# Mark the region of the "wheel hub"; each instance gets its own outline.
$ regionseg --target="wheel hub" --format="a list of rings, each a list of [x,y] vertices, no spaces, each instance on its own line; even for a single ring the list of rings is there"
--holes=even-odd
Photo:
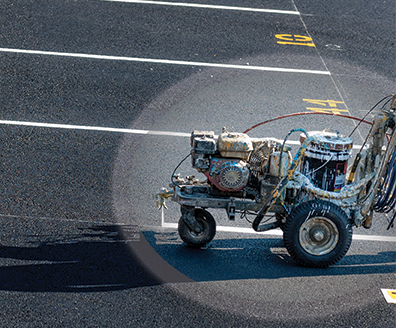
[[[339,232],[337,226],[329,219],[325,217],[318,217],[312,217],[305,221],[300,228],[299,235],[299,241],[303,249],[309,254],[318,256],[327,254],[331,252],[336,246],[338,242],[339,238]]]
[[[323,232],[324,231],[318,231],[320,230],[316,231],[315,231],[313,235],[314,236],[312,236],[315,241],[320,242],[324,240],[325,236]]]
[[[204,228],[202,223],[201,222],[197,222],[197,225],[194,230],[191,230],[191,234],[195,237],[201,236],[203,233]]]

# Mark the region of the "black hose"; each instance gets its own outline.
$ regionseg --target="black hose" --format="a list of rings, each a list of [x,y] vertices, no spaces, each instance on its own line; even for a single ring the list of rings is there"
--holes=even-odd
[[[374,211],[381,213],[388,213],[393,210],[396,204],[396,152],[395,150],[389,162],[381,184],[378,189],[378,198],[377,202],[374,206]],[[396,217],[396,212],[395,212],[389,224],[388,229],[392,226],[394,221]]]
[[[389,162],[382,182],[378,190],[378,200],[373,209],[377,212],[387,213],[393,209],[395,204],[396,198],[395,192],[396,184],[396,152],[394,152]]]
[[[186,156],[185,156],[175,168],[171,176],[171,183],[176,185],[176,182],[175,184],[174,179],[176,171],[180,166],[188,157],[192,155],[192,152],[191,152]]]

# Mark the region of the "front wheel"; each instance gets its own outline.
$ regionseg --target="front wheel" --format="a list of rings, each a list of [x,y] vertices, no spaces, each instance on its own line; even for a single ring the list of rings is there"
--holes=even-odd
[[[201,232],[198,233],[190,229],[190,228],[184,220],[183,217],[180,218],[178,226],[178,230],[180,238],[182,239],[187,246],[199,248],[203,247],[209,243],[214,237],[216,233],[216,223],[212,215],[208,211],[200,209],[195,209],[195,218],[200,226]]]
[[[313,200],[303,203],[295,208],[287,220],[284,226],[284,242],[287,249],[292,258],[301,265],[312,267],[325,268],[339,261],[347,252],[350,246],[352,239],[352,231],[350,223],[344,211],[339,207],[333,203],[327,201],[317,200]]]

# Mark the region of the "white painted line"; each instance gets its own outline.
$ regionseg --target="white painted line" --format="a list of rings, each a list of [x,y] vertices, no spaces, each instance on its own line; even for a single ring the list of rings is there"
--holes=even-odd
[[[9,125],[23,126],[36,127],[53,128],[58,129],[83,130],[92,131],[115,132],[122,133],[143,134],[147,134],[150,132],[147,130],[140,130],[130,129],[114,128],[104,127],[84,126],[77,125],[59,124],[45,123],[33,122],[19,121],[5,120],[0,120],[0,124]]]
[[[216,229],[217,231],[230,232],[240,233],[253,234],[260,234],[271,235],[282,236],[283,234],[284,233],[280,230],[273,230],[262,232],[257,232],[252,228],[233,227],[225,226],[217,226]]]
[[[187,7],[207,9],[225,10],[242,11],[252,12],[269,13],[283,14],[294,15],[300,15],[299,11],[280,10],[274,9],[267,9],[257,8],[243,7],[225,6],[205,4],[186,3],[178,2],[151,1],[145,0],[102,0],[100,1],[117,2],[129,3],[148,4],[157,5],[174,6]]]
[[[246,234],[260,234],[278,236],[282,236],[283,232],[279,229],[262,232],[257,232],[251,228],[232,227],[226,226],[217,226],[216,229],[218,231],[228,232],[232,232]],[[371,235],[352,235],[354,240],[376,241],[385,242],[396,242],[396,237],[385,236]],[[168,228],[177,229],[178,225],[177,223],[169,223],[162,221],[162,228]]]
[[[90,289],[109,288],[114,288],[123,287],[126,285],[122,284],[104,284],[90,285],[86,284],[88,285],[66,285],[65,287],[70,289],[74,288],[78,290],[80,289],[81,290],[90,288]],[[77,261],[72,261],[68,262],[61,262],[62,264],[65,263],[77,263]],[[58,262],[57,263],[58,265]]]
[[[310,70],[287,68],[267,67],[261,66],[239,65],[215,63],[196,62],[160,59],[156,59],[132,57],[116,56],[100,55],[76,53],[57,52],[36,50],[15,49],[9,48],[0,48],[0,52],[9,53],[54,56],[78,58],[91,59],[122,61],[138,62],[160,64],[181,65],[188,66],[211,67],[233,69],[260,71],[266,71],[290,73],[317,74],[315,75],[330,75],[330,71]]]
[[[367,267],[377,267],[378,265],[378,263],[377,263],[373,263],[348,264],[335,264],[331,266],[334,268],[348,268]],[[394,267],[396,264],[396,262],[389,262],[385,263],[382,263],[381,266]]]
[[[185,137],[190,137],[191,133],[172,132],[164,131],[156,131],[133,129],[114,128],[106,127],[83,126],[77,125],[60,124],[44,123],[34,122],[18,121],[4,120],[0,120],[0,124],[9,125],[21,126],[38,127],[59,129],[80,130],[93,131],[110,132],[130,134],[156,135],[168,136]]]
[[[161,227],[165,228],[169,228],[176,229],[178,228],[178,224],[176,223],[170,223],[162,222],[162,223]]]
[[[258,234],[271,235],[282,236],[283,232],[280,230],[274,230],[262,232],[257,232],[251,228],[234,227],[224,226],[216,226],[216,231],[231,232],[247,234]],[[165,228],[170,228],[175,229],[179,228],[177,223],[172,223],[162,222],[162,227]]]
[[[370,235],[353,235],[352,239],[353,238],[355,240],[372,241],[391,242],[396,242],[396,237],[388,236]]]
[[[172,136],[183,137],[191,137],[191,133],[172,132],[166,131],[155,131],[149,130],[147,134],[152,135]]]

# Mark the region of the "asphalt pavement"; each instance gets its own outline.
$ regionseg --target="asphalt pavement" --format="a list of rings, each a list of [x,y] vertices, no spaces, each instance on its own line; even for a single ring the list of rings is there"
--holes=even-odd
[[[1,0],[0,5],[0,135],[2,140],[0,170],[2,197],[0,204],[0,327],[343,327],[394,327],[396,320],[396,304],[387,301],[382,290],[396,290],[396,229],[386,230],[387,222],[384,216],[376,215],[372,229],[356,228],[351,248],[341,261],[327,269],[301,268],[291,259],[284,246],[280,230],[265,234],[255,234],[246,220],[229,221],[225,212],[213,211],[219,228],[215,238],[205,249],[189,249],[181,242],[176,228],[180,215],[179,207],[168,202],[169,209],[162,212],[155,208],[155,192],[168,185],[173,170],[190,150],[189,134],[194,130],[212,130],[219,134],[223,126],[239,132],[267,119],[286,114],[318,110],[361,117],[380,99],[395,92],[395,22],[396,8],[393,1],[328,1],[319,3],[305,0],[259,1],[192,1],[184,2],[72,0],[58,2]],[[271,123],[253,130],[250,136],[283,138],[294,127],[312,130],[335,128],[347,135],[357,124],[345,119],[325,116],[308,116]],[[354,145],[361,145],[369,127],[362,125],[354,135]],[[180,174],[195,174],[188,162],[179,167]]]

